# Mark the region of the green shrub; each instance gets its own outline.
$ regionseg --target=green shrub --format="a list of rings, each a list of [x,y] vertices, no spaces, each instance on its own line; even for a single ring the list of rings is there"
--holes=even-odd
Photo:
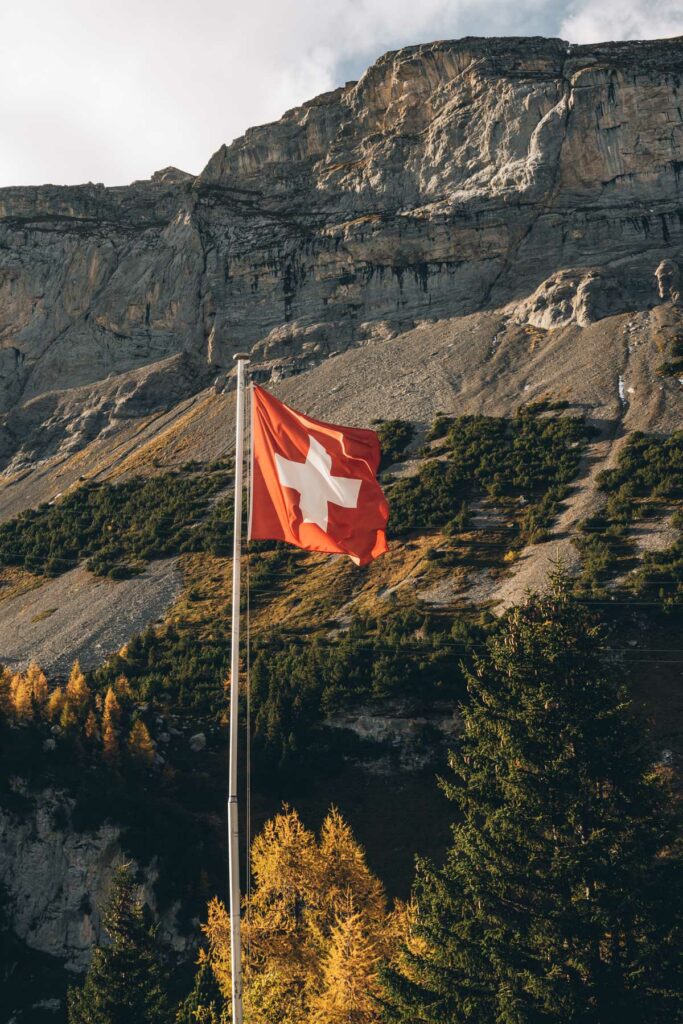
[[[379,436],[381,451],[381,469],[402,460],[406,448],[413,438],[415,431],[413,424],[405,420],[395,419],[393,420],[377,420],[372,422]]]
[[[206,550],[223,553],[233,530],[223,504],[208,511],[209,499],[229,481],[225,473],[215,472],[186,476],[169,473],[153,478],[136,478],[117,484],[87,483],[54,502],[26,512],[0,526],[0,567],[18,565],[33,573],[57,576],[84,561],[92,573],[117,579],[139,572],[150,559],[164,557],[185,550]]]
[[[512,419],[477,416],[465,416],[448,420],[447,443],[445,457],[426,462],[415,476],[398,480],[388,492],[391,511],[390,528],[394,535],[402,535],[412,530],[441,527],[452,521],[472,497],[483,494],[492,499],[523,498],[528,504],[521,529],[524,543],[545,534],[567,492],[567,485],[576,475],[586,438],[586,429],[581,419],[569,417],[540,416],[538,411],[523,409]]]

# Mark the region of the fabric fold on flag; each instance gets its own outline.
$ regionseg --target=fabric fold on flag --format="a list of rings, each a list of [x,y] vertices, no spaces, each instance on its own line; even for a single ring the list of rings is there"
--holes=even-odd
[[[376,478],[381,456],[379,438],[373,430],[324,423],[292,409],[255,384],[252,393],[252,492],[248,538],[278,540],[312,551],[347,554],[358,564],[366,564],[387,551],[386,528],[389,512],[388,504]]]

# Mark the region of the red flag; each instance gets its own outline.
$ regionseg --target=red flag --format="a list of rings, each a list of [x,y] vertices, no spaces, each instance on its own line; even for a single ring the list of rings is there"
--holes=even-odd
[[[252,498],[249,538],[280,540],[308,550],[347,554],[359,564],[366,564],[388,550],[385,531],[389,511],[387,502],[376,478],[380,457],[379,438],[373,430],[332,425],[316,420],[292,409],[258,386],[254,386],[252,408]]]

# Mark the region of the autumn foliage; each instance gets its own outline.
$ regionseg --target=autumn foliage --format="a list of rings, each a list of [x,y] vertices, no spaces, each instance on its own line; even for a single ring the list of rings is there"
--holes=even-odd
[[[65,685],[50,686],[46,675],[34,661],[24,672],[14,672],[9,669],[0,669],[0,719],[14,726],[43,726],[48,736],[69,738],[85,751],[100,756],[112,766],[118,765],[124,756],[132,763],[142,766],[152,766],[155,758],[155,744],[145,723],[136,709],[127,680],[122,675],[103,697],[91,689],[79,664],[76,660]]]
[[[341,816],[334,808],[325,819],[318,837],[304,826],[295,810],[286,810],[268,822],[252,846],[253,887],[250,900],[245,902],[243,920],[245,1019],[256,1024],[372,1024],[380,1020],[378,969],[381,961],[391,961],[397,948],[403,907],[390,912],[382,885],[367,867],[364,853]],[[202,972],[208,962],[227,1006],[230,995],[230,939],[228,914],[223,903],[215,898],[209,905],[205,934],[208,946],[199,964]],[[223,1018],[215,1008],[212,1015],[199,1013],[196,1019],[217,1022]]]

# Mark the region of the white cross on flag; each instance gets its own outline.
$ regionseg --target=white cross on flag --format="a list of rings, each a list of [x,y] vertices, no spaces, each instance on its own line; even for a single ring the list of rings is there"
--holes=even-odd
[[[388,517],[388,505],[376,478],[380,457],[379,439],[374,431],[334,425],[315,420],[288,407],[258,386],[254,386],[252,409],[252,506],[250,512],[249,539],[270,539],[284,541],[309,550],[349,554],[358,564],[366,564],[387,550],[385,529]]]

